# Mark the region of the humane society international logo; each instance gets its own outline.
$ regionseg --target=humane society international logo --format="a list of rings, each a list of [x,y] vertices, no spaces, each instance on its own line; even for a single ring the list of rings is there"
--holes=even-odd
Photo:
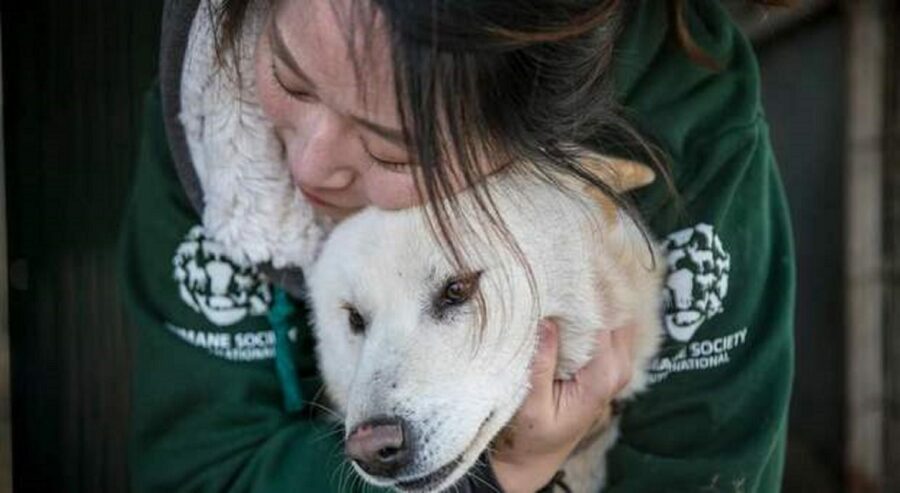
[[[272,300],[271,288],[255,266],[242,266],[226,256],[220,244],[205,236],[203,227],[198,225],[191,229],[176,250],[173,259],[174,277],[177,283],[181,299],[195,311],[202,314],[213,324],[224,327],[238,323],[248,316],[262,315],[266,313]]]
[[[666,308],[665,323],[669,335],[677,341],[684,342],[690,341],[703,322],[723,312],[723,300],[727,296],[731,261],[730,255],[724,250],[721,240],[715,233],[711,225],[701,223],[693,227],[684,229],[670,234],[662,244],[667,253],[668,275],[664,290],[664,300]]]
[[[673,373],[709,369],[729,363],[731,351],[746,342],[748,330],[745,326],[723,336],[699,340],[694,338],[702,325],[724,311],[724,301],[728,293],[731,264],[731,255],[726,251],[720,238],[710,224],[701,223],[669,234],[663,243],[667,258],[668,273],[664,288],[665,315],[664,319],[666,331],[672,340],[682,344],[674,355],[662,353],[651,364],[651,382],[661,381]]]

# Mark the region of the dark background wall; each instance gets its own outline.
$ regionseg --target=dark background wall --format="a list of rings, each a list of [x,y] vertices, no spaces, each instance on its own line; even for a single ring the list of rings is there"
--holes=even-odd
[[[28,2],[5,2],[2,8],[4,109],[11,287],[10,340],[12,349],[14,489],[18,492],[82,491],[86,492],[127,491],[126,441],[129,341],[114,275],[114,251],[118,224],[134,161],[142,93],[154,79],[161,2],[106,0],[37,0]]]
[[[791,406],[789,452],[786,491],[823,493],[841,491],[844,432],[844,334],[843,287],[844,265],[843,192],[845,72],[844,55],[844,27],[840,9],[835,7],[757,46],[763,81],[763,97],[774,147],[790,202],[795,239],[798,278],[796,324],[796,374]]]
[[[114,279],[114,253],[117,225],[127,191],[136,144],[142,94],[154,78],[161,2],[126,2],[119,0],[35,0],[2,7],[4,109],[11,283],[11,334],[13,384],[14,478],[16,492],[73,491],[127,491],[126,436],[128,410],[129,332]],[[764,81],[763,90],[777,154],[792,204],[798,255],[797,378],[792,406],[790,449],[785,491],[840,492],[843,418],[842,207],[840,186],[843,137],[843,31],[840,13],[833,9],[758,46]]]

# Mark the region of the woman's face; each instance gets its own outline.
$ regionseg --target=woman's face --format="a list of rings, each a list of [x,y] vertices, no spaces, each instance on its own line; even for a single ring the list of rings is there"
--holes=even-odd
[[[350,0],[302,2],[288,1],[277,2],[257,46],[255,68],[260,101],[284,146],[286,160],[295,184],[320,213],[340,219],[369,204],[386,209],[405,208],[419,202],[415,188],[410,153],[404,144],[394,88],[391,59],[386,29],[377,17],[371,36],[355,36],[355,53],[360,53],[358,71],[354,69],[347,33]]]

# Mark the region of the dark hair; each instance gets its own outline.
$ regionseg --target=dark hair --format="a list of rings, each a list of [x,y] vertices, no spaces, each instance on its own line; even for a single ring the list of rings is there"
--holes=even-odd
[[[613,97],[611,70],[613,48],[630,0],[367,0],[353,3],[359,18],[372,20],[376,8],[385,14],[393,56],[398,104],[406,139],[423,178],[416,183],[419,194],[433,205],[434,217],[431,224],[459,263],[461,258],[453,240],[454,199],[448,167],[439,164],[450,158],[458,162],[465,185],[473,187],[476,202],[490,222],[506,232],[486,188],[476,186],[482,177],[475,155],[499,156],[517,164],[532,165],[527,170],[552,180],[551,170],[566,172],[594,185],[627,211],[633,210],[605,184],[579,166],[573,145],[650,162],[675,191],[659,153],[623,119]],[[247,7],[254,0],[223,0],[219,15],[219,54],[234,48]],[[716,65],[692,40],[681,17],[683,0],[670,0],[670,15],[676,19],[676,38],[691,58],[706,66]]]

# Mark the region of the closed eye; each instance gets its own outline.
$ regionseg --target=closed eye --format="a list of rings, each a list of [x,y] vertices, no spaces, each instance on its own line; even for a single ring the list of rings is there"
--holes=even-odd
[[[375,164],[389,171],[399,173],[408,173],[411,169],[410,163],[406,161],[396,161],[382,158],[374,154],[366,143],[365,139],[361,139],[362,147]]]
[[[271,70],[273,78],[280,89],[290,97],[299,101],[308,103],[316,101],[315,95],[303,90],[290,88],[284,83],[278,73],[275,60],[273,58],[271,65]]]

